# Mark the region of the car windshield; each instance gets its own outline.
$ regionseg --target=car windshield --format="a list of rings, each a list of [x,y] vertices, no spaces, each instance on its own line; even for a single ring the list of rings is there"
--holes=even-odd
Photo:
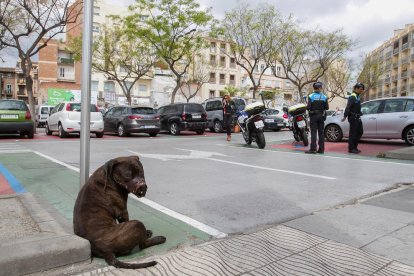
[[[0,101],[0,109],[3,110],[26,110],[26,105],[24,102],[20,101],[12,101],[6,100],[8,101]]]
[[[185,112],[190,112],[188,113],[195,112],[199,112],[197,113],[203,112],[203,107],[199,104],[189,104],[185,106]]]
[[[132,109],[132,114],[156,114],[155,110],[151,108],[147,107],[140,107],[138,108],[132,108],[131,111]]]
[[[41,114],[49,114],[49,108],[47,107],[42,107],[41,110]]]
[[[70,107],[70,111],[81,111],[81,103],[72,103],[68,104]],[[99,111],[96,106],[97,105],[91,104],[90,107],[90,112],[99,112]]]

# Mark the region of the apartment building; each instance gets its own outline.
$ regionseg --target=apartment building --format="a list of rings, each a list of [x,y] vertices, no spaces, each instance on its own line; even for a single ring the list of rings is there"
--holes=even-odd
[[[27,103],[29,102],[28,95],[26,87],[26,80],[21,69],[19,64],[17,67],[12,68],[4,67],[0,68],[0,98],[7,99],[16,99],[23,100]],[[38,99],[38,81],[37,83],[38,75],[38,65],[35,61],[32,65],[31,75],[33,80],[33,90],[34,102],[36,103]]]
[[[377,84],[368,91],[365,96],[366,99],[371,99],[387,97],[406,96],[414,96],[414,24],[406,24],[403,29],[394,30],[394,36],[372,51],[366,56],[370,59],[381,64],[381,76]]]
[[[80,63],[76,62],[73,57],[73,54],[67,51],[65,42],[55,39],[53,39],[48,42],[46,47],[42,48],[39,52],[39,58],[38,62],[39,66],[38,71],[38,81],[39,91],[38,104],[48,104],[52,105],[57,104],[58,101],[67,100],[62,93],[80,94],[81,68]],[[58,96],[52,96],[57,93],[62,96],[59,100]],[[78,94],[77,99],[80,98]]]
[[[246,71],[240,66],[236,64],[235,58],[225,54],[230,51],[230,42],[215,38],[206,38],[209,47],[202,52],[205,58],[208,62],[210,66],[209,82],[203,85],[202,90],[199,96],[203,101],[208,98],[220,96],[220,93],[228,86],[239,88],[247,88],[247,98],[252,100],[253,94],[251,89],[252,83]],[[254,69],[254,77],[256,84],[261,74],[264,70],[260,83],[259,90],[266,90],[279,89],[280,91],[276,100],[277,105],[281,105],[285,102],[296,100],[294,97],[294,88],[289,81],[275,76],[274,72],[278,75],[282,76],[282,70],[281,65],[274,68],[267,68],[264,61],[258,64]]]
[[[91,88],[92,92],[96,91],[98,96],[98,104],[100,105],[127,104],[127,100],[123,92],[121,87],[114,79],[108,78],[102,73],[92,71],[91,84]],[[97,35],[105,24],[111,24],[112,22],[111,16],[124,16],[128,14],[128,10],[127,7],[119,5],[119,6],[107,4],[105,0],[95,0],[93,10],[93,28],[92,26],[93,35]],[[149,106],[153,104],[150,102],[151,96],[151,85],[152,77],[144,76],[133,85],[131,95],[132,104],[146,105]],[[68,31],[68,35],[74,37],[82,35],[83,21],[83,15],[81,15],[76,22],[67,26]],[[83,0],[77,0],[71,7],[79,9],[82,9],[82,4],[78,5]],[[118,68],[119,72],[122,74],[124,68]]]

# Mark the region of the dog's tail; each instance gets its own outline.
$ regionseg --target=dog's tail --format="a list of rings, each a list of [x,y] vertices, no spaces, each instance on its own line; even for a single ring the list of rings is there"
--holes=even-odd
[[[110,265],[118,268],[133,269],[145,268],[148,267],[154,266],[158,263],[155,261],[154,261],[143,263],[129,263],[123,262],[117,259],[113,253],[111,253],[105,257],[106,262]]]

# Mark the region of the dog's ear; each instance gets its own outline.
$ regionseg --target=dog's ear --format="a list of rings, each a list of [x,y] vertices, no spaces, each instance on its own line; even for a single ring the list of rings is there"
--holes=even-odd
[[[117,159],[112,159],[108,161],[104,164],[104,170],[106,174],[106,177],[111,177],[113,172],[114,166],[118,163]]]

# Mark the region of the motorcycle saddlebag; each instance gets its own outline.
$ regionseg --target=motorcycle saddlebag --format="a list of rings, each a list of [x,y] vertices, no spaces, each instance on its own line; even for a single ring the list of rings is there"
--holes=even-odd
[[[288,113],[293,116],[300,114],[305,113],[307,109],[307,105],[300,103],[289,107],[288,109]]]
[[[247,104],[244,111],[248,114],[249,117],[253,115],[261,113],[265,108],[264,104],[259,102],[254,102],[256,103]]]

